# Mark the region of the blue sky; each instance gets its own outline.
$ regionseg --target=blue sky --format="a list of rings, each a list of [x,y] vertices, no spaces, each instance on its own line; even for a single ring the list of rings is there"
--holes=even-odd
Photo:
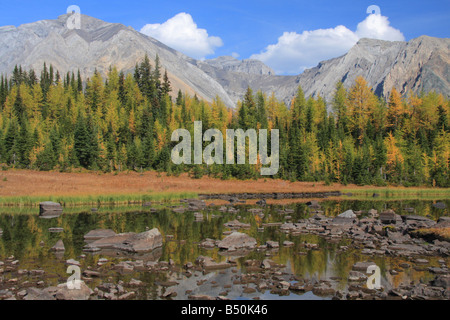
[[[107,1],[63,0],[53,1],[19,0],[9,1],[0,0],[0,25],[18,25],[45,19],[54,19],[63,14],[69,5],[79,5],[82,13],[110,22],[121,23],[152,36],[169,45],[195,58],[212,58],[223,55],[234,55],[240,59],[258,58],[273,68],[280,74],[297,74],[320,61],[344,54],[360,37],[372,37],[387,40],[408,40],[423,35],[438,37],[450,37],[450,0],[411,1],[397,0],[384,1],[376,0],[337,1],[329,0],[315,1],[271,0],[247,1],[243,0],[197,1],[178,0],[174,1],[139,1],[133,0],[121,1],[113,0]],[[381,11],[380,18],[369,20],[366,11],[370,5],[378,5]]]

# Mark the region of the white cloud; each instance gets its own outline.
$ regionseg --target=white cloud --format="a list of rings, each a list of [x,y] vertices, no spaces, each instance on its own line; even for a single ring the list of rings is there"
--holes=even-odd
[[[359,38],[370,38],[383,40],[394,41],[404,41],[405,39],[402,33],[398,30],[390,26],[388,18],[379,14],[371,14],[363,21],[359,23],[357,27],[356,34]]]
[[[207,30],[199,28],[190,14],[182,12],[161,24],[148,24],[143,27],[140,32],[157,39],[168,46],[173,48],[191,57],[198,59],[203,59],[208,55],[213,54],[216,48],[223,46],[223,40],[219,37],[209,36]]]
[[[277,43],[267,46],[263,52],[251,56],[251,58],[260,60],[275,70],[279,74],[298,74],[322,61],[343,55],[363,37],[392,41],[397,40],[404,41],[404,36],[400,31],[390,26],[388,18],[377,14],[371,14],[363,21],[359,23],[355,32],[341,25],[334,28],[305,31],[300,34],[293,32],[286,32],[279,38]]]
[[[235,58],[236,59],[238,59],[240,57],[239,53],[235,52],[232,52],[231,56]]]

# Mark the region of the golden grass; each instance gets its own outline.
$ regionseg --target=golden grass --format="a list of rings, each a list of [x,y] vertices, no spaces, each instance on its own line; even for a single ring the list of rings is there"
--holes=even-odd
[[[420,236],[426,238],[435,238],[441,240],[450,241],[450,227],[446,227],[442,228],[429,228],[416,230],[413,232]]]

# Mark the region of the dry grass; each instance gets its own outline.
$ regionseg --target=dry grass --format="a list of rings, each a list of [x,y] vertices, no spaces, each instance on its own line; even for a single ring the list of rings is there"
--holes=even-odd
[[[340,190],[344,186],[337,184],[326,187],[324,183],[298,182],[291,183],[287,181],[267,179],[240,181],[242,180],[223,180],[206,177],[199,179],[192,179],[186,173],[177,177],[168,176],[164,173],[150,172],[141,173],[132,172],[115,174],[77,173],[44,172],[25,170],[8,170],[0,173],[0,196],[6,197],[17,196],[69,196],[125,194],[139,194],[169,192],[222,193],[259,193],[282,192],[319,192]]]
[[[416,234],[423,238],[430,239],[437,239],[446,241],[450,241],[450,227],[445,227],[443,228],[431,228],[421,229],[414,231]]]
[[[9,170],[0,172],[0,197],[37,196],[88,196],[164,193],[180,193],[187,192],[200,194],[205,193],[262,193],[285,192],[316,192],[335,191],[367,193],[386,190],[386,186],[378,188],[371,186],[360,187],[353,185],[344,186],[339,184],[326,185],[321,182],[292,182],[281,180],[268,179],[250,180],[223,180],[206,177],[199,179],[192,179],[186,173],[177,177],[173,176],[168,176],[164,173],[150,172],[139,173],[133,172],[125,172],[117,174],[101,174],[89,172],[70,173],[50,172],[43,172],[27,170]],[[408,189],[395,187],[388,189],[401,192]],[[425,188],[421,190],[436,190]]]

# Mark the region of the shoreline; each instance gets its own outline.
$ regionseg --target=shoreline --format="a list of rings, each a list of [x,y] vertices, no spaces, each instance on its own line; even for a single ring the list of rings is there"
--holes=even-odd
[[[329,198],[356,199],[373,199],[374,192],[381,198],[415,198],[419,197],[434,200],[450,197],[450,188],[408,187],[391,186],[387,187],[344,185],[336,183],[327,185],[323,182],[292,182],[274,179],[244,180],[223,180],[204,176],[200,179],[191,178],[185,173],[178,176],[169,176],[165,173],[160,173],[153,171],[140,173],[134,172],[111,173],[79,172],[66,173],[11,169],[0,172],[0,206],[17,205],[28,205],[48,200],[58,200],[71,205],[82,204],[126,204],[150,201],[159,201],[164,202],[186,198],[205,198],[209,201],[226,196],[236,196],[243,195],[242,199],[256,200],[265,199],[269,201],[298,201],[304,199]],[[344,196],[336,196],[339,192]],[[353,194],[347,198],[348,193]]]

